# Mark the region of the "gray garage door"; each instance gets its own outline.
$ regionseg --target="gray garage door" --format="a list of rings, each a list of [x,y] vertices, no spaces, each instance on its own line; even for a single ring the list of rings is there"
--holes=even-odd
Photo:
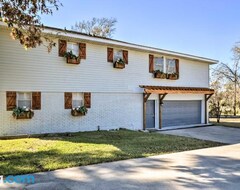
[[[183,125],[200,124],[201,122],[201,101],[164,101],[163,104],[164,102],[162,109],[162,126],[164,127],[177,126]]]

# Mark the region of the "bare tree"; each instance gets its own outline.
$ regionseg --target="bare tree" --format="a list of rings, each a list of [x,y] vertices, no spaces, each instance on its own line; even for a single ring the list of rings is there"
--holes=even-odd
[[[234,86],[234,105],[233,103],[234,116],[236,116],[237,110],[237,94],[238,88],[240,85],[240,49],[238,45],[238,44],[232,48],[233,54],[233,62],[235,62],[231,65],[224,63],[220,63],[219,66],[214,69],[214,73],[220,77],[222,77],[233,84]]]
[[[11,34],[12,38],[19,41],[26,49],[30,48],[34,48],[42,44],[43,44],[42,37],[44,37],[48,44],[46,45],[49,52],[55,44],[50,38],[42,35],[42,30],[43,32],[44,27],[40,20],[40,15],[52,15],[53,11],[58,9],[62,4],[57,0],[4,0],[0,0],[0,20],[6,23],[8,27],[12,29]]]
[[[211,86],[215,91],[214,95],[210,98],[209,103],[210,112],[209,112],[211,117],[213,116],[217,118],[217,121],[219,124],[221,116],[223,110],[224,102],[224,95],[222,82],[223,81],[219,80],[219,77],[214,75],[214,79],[212,81],[210,86]]]
[[[95,17],[90,21],[85,21],[85,20],[78,22],[77,21],[73,27],[72,25],[72,30],[78,31],[84,33],[94,36],[98,36],[107,38],[111,38],[116,29],[115,26],[115,25],[117,22],[118,21],[114,18],[95,18]]]

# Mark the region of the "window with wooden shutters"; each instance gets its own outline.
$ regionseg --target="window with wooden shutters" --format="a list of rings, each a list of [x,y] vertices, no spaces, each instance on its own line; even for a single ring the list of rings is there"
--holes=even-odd
[[[59,55],[60,57],[64,57],[64,55],[67,50],[67,41],[65,40],[59,40]]]
[[[152,73],[154,72],[154,56],[150,54],[149,55],[149,72]]]
[[[86,44],[84,43],[80,43],[79,46],[79,57],[82,59],[86,59]]]
[[[128,64],[128,51],[124,50],[122,51],[123,55],[123,60],[125,64]]]
[[[32,92],[32,109],[35,110],[41,110],[41,92]]]
[[[107,61],[109,62],[113,62],[113,48],[107,48]]]
[[[16,108],[17,105],[16,104],[17,93],[12,91],[11,92],[9,91],[7,92],[6,93],[6,99],[7,103],[6,101],[7,109],[7,111],[11,111],[15,108]]]
[[[79,50],[80,48],[78,43],[71,42],[67,42],[67,52],[72,52],[75,56],[79,56],[80,52]]]
[[[80,107],[84,105],[83,102],[84,102],[83,97],[83,93],[75,92],[73,93],[72,94],[72,106],[73,108]]]
[[[158,71],[159,70],[161,72],[165,71],[164,70],[164,57],[158,57],[154,56],[154,69],[153,67],[154,71]]]
[[[91,93],[89,92],[85,92],[84,95],[84,104],[86,108],[91,108]]]
[[[72,93],[70,92],[65,92],[64,96],[65,98],[65,109],[72,109]]]
[[[166,62],[166,73],[171,74],[176,73],[176,59],[168,59],[167,57]]]
[[[24,108],[26,108],[31,109],[32,107],[32,93],[30,92],[17,92],[17,107]]]

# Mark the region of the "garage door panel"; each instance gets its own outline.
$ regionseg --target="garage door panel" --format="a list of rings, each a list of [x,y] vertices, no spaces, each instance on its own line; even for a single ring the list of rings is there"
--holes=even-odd
[[[162,119],[163,117],[162,125],[163,127],[176,126],[185,125],[196,124],[200,124],[201,122],[201,102],[200,100],[198,101],[164,101],[164,102],[162,110]]]

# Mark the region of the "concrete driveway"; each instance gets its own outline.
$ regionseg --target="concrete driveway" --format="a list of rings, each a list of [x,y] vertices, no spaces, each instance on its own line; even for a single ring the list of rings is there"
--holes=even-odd
[[[137,159],[100,164],[88,166],[57,170],[52,172],[38,173],[34,174],[36,183],[34,184],[24,186],[8,185],[4,184],[0,189],[8,189],[12,188],[38,190],[43,190],[47,189],[52,190],[81,190],[111,190],[134,189],[140,190],[165,189],[188,189],[212,189],[235,190],[240,188],[240,144],[236,144],[213,148],[203,149],[163,155]]]
[[[229,144],[233,144],[240,143],[240,128],[234,128],[219,126],[212,126],[204,127],[205,126],[201,127],[193,128],[181,129],[165,131],[159,131],[158,133],[174,135],[181,136],[190,137],[205,140],[214,141]]]

